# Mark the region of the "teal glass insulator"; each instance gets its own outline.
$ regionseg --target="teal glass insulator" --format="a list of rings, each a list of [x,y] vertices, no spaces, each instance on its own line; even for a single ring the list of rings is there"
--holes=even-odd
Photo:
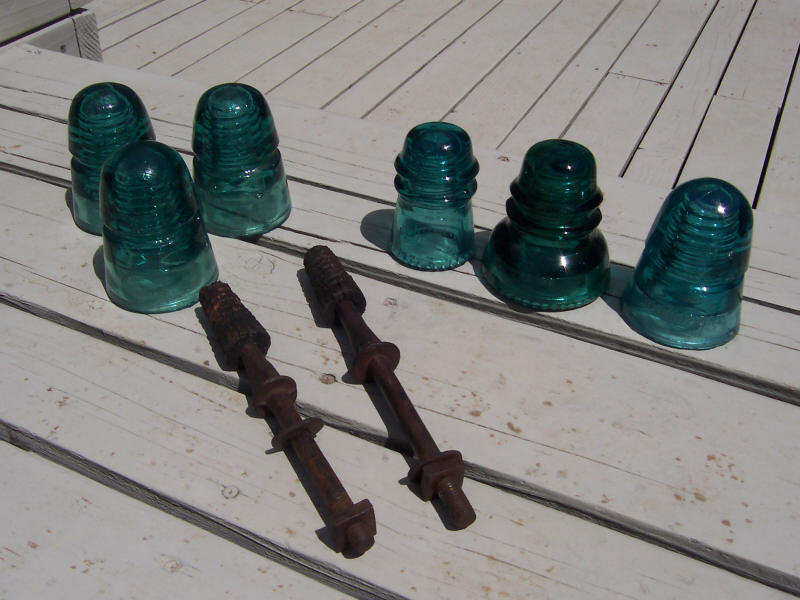
[[[540,142],[530,148],[525,156],[520,174],[511,184],[511,195],[506,204],[507,217],[498,224],[493,231],[483,256],[483,278],[490,288],[502,298],[510,302],[539,310],[554,311],[576,308],[592,301],[604,292],[609,282],[610,266],[607,245],[599,229],[602,194],[596,183],[596,164],[591,152],[583,146],[572,141],[552,139]]]
[[[464,130],[453,124],[442,122],[422,123],[413,128],[406,137],[403,148],[395,161],[396,175],[394,182],[398,195],[391,237],[390,252],[400,262],[415,269],[435,271],[450,269],[466,262],[474,253],[474,237],[471,199],[477,189],[476,176],[480,167],[473,154],[470,138]]]
[[[750,205],[741,192],[728,182],[712,178],[702,178],[685,182],[674,189],[665,200],[648,237],[632,279],[622,297],[621,313],[626,322],[636,331],[657,342],[670,347],[694,349],[707,349],[729,342],[738,333],[744,276],[749,262],[753,217]]]
[[[227,237],[243,237],[263,234],[277,227],[288,218],[291,206],[286,177],[278,144],[278,137],[271,112],[262,94],[251,86],[230,82],[210,88],[201,97],[196,108],[193,131],[194,171],[196,191],[208,232]]]
[[[78,226],[85,231],[100,235],[102,227],[99,211],[99,184],[101,168],[106,159],[117,150],[127,144],[139,140],[153,140],[155,137],[149,117],[142,102],[133,90],[122,84],[109,82],[91,84],[77,93],[71,103],[68,119],[68,146],[71,153],[72,203],[73,218]]]
[[[100,195],[106,291],[114,303],[130,311],[148,313],[173,311],[198,302],[199,289],[215,281],[218,274],[216,262],[197,205],[189,172],[182,158],[168,146],[154,141],[139,141],[120,149],[107,160],[101,172]]]

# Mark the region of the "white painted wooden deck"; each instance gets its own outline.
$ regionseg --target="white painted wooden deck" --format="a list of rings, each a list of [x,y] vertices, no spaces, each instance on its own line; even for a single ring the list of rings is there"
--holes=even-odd
[[[800,215],[800,205],[792,200],[798,172],[797,126],[800,110],[791,82],[797,54],[800,17],[796,0],[442,0],[262,0],[94,0],[105,60],[109,63],[190,80],[206,86],[230,80],[243,81],[262,89],[267,97],[407,129],[426,120],[448,120],[465,127],[477,145],[520,156],[537,140],[562,136],[585,144],[595,153],[601,172],[665,188],[701,175],[722,177],[736,184],[754,203],[783,214]]]
[[[467,598],[775,598],[800,596],[800,376],[800,254],[797,250],[800,87],[793,78],[800,39],[800,4],[795,0],[262,0],[94,0],[104,64],[19,45],[0,48],[0,175],[3,234],[0,258],[0,390],[0,437],[20,448],[2,446],[0,509],[8,525],[0,546],[0,598],[86,596],[300,597]],[[294,206],[288,222],[254,243],[211,236],[222,280],[228,282],[272,334],[271,361],[298,382],[302,412],[327,421],[318,441],[354,500],[370,498],[378,521],[377,545],[357,560],[336,555],[316,536],[323,522],[283,453],[265,453],[271,435],[260,419],[247,418],[236,375],[220,370],[195,308],[154,316],[126,313],[109,302],[98,274],[99,238],[77,230],[64,203],[70,180],[65,117],[72,97],[81,87],[102,79],[127,83],[146,101],[158,138],[190,158],[191,123],[197,97],[211,84],[238,79],[263,89],[275,115]],[[526,149],[541,138],[562,136],[585,143],[597,157],[604,196],[602,225],[614,264],[611,288],[603,298],[579,310],[548,314],[515,312],[490,294],[475,276],[478,259],[450,273],[423,273],[397,265],[385,252],[394,198],[393,160],[410,126],[439,118],[458,123],[471,134],[481,166],[474,208],[479,244],[502,216],[510,182]],[[618,300],[665,194],[678,182],[705,174],[733,181],[756,204],[754,241],[739,336],[721,348],[700,352],[669,350],[632,333],[617,314]],[[446,531],[434,508],[399,483],[408,469],[395,428],[384,423],[363,387],[347,383],[347,367],[334,332],[316,325],[303,287],[302,252],[325,242],[343,259],[367,297],[366,320],[381,338],[395,342],[404,354],[397,374],[441,447],[461,450],[469,466],[465,489],[479,517],[465,532]]]

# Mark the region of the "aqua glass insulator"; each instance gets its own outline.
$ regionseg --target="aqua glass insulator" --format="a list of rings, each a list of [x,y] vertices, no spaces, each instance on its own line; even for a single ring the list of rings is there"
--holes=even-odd
[[[417,125],[407,135],[402,150],[395,160],[396,176],[394,182],[398,195],[391,237],[390,252],[400,262],[415,269],[435,271],[450,269],[466,262],[474,253],[474,237],[471,199],[477,189],[476,176],[480,167],[473,154],[470,138],[464,130],[457,126],[446,122],[432,122]]]
[[[493,231],[483,256],[483,279],[496,294],[509,302],[539,310],[554,311],[576,308],[592,301],[604,292],[609,282],[610,268],[607,244],[599,229],[602,194],[597,186],[595,159],[587,148],[573,141],[553,139],[540,142],[530,148],[525,156],[520,174],[511,185],[511,195],[506,204],[507,217],[498,224]]]
[[[124,145],[139,140],[153,140],[155,137],[149,117],[142,102],[133,90],[122,84],[109,82],[91,84],[77,93],[70,106],[68,121],[68,145],[71,153],[72,201],[73,218],[78,226],[85,231],[100,235],[102,227],[99,211],[99,184],[101,167],[109,156]]]
[[[211,246],[198,209],[189,172],[182,158],[168,146],[154,141],[139,141],[120,149],[107,160],[101,172],[100,196],[106,291],[114,303],[130,311],[148,313],[173,311],[197,303],[200,289],[216,280],[218,272]]]
[[[749,260],[753,219],[751,207],[739,190],[729,183],[715,178],[702,178],[685,182],[674,189],[665,200],[647,239],[644,251],[635,269],[633,277],[622,298],[621,313],[626,322],[636,331],[657,342],[670,347],[694,349],[707,349],[729,342],[738,333],[744,276]]]
[[[196,108],[193,131],[194,173],[197,196],[208,231],[221,236],[238,237],[260,235],[277,227],[288,218],[291,207],[290,198],[273,117],[263,95],[256,89],[245,84],[229,83],[210,88],[201,97]]]

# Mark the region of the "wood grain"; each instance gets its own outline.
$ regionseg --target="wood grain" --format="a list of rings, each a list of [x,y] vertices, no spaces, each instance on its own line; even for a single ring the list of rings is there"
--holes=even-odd
[[[7,597],[63,598],[65,591],[84,597],[155,597],[190,594],[197,599],[227,596],[242,598],[263,598],[265,593],[298,600],[312,597],[324,599],[341,598],[341,592],[202,529],[37,456],[8,444],[0,444],[3,472],[0,478],[0,488],[4,501],[0,503],[0,511],[6,524],[0,566],[0,594]],[[228,496],[234,495],[234,487],[221,489]]]
[[[387,598],[410,596],[463,597],[464,585],[487,596],[526,593],[572,598],[622,598],[645,586],[651,598],[672,598],[678,587],[682,596],[720,591],[730,598],[779,598],[784,594],[704,564],[476,482],[468,481],[465,487],[479,514],[475,524],[462,532],[445,531],[431,505],[423,503],[396,481],[408,466],[400,455],[326,427],[317,438],[348,490],[372,499],[378,521],[376,545],[358,560],[349,560],[329,550],[315,535],[320,519],[283,453],[263,454],[269,438],[262,421],[244,416],[245,402],[239,394],[70,330],[7,307],[0,307],[4,337],[14,344],[3,348],[2,387],[8,400],[0,427],[3,437],[59,461],[145,501],[193,520],[213,531],[246,539],[254,550],[353,594]],[[78,352],[82,361],[71,359]]]

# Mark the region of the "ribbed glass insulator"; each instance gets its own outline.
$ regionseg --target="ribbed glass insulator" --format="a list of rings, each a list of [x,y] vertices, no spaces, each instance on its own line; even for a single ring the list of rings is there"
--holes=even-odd
[[[251,86],[235,83],[214,86],[201,96],[196,109],[193,132],[194,170],[196,188],[207,229],[212,233],[229,237],[243,237],[261,234],[277,227],[289,216],[291,205],[285,173],[278,145],[278,137],[271,112],[262,94]]]
[[[197,205],[190,176],[183,159],[173,149],[155,141],[141,141],[127,145],[112,155],[103,166],[100,187],[100,212],[102,216],[106,290],[111,300],[125,309],[137,312],[153,313],[176,310],[197,302],[200,288],[216,280],[217,266]]]
[[[419,124],[407,134],[403,148],[395,161],[396,175],[394,182],[398,197],[394,218],[390,251],[399,262],[420,270],[443,270],[453,268],[467,261],[474,252],[474,238],[471,199],[477,189],[476,176],[480,167],[473,154],[470,138],[464,130],[453,124],[441,122]]]
[[[546,140],[531,147],[525,156],[520,174],[511,185],[511,196],[506,203],[507,217],[494,228],[483,257],[484,280],[497,295],[511,302],[540,310],[564,310],[579,307],[592,301],[605,291],[609,281],[610,267],[607,245],[598,227],[601,220],[600,205],[603,196],[596,184],[596,164],[591,152],[582,145],[566,140]]]
[[[715,347],[732,339],[738,331],[744,275],[748,265],[752,230],[752,210],[743,195],[732,184],[713,178],[703,178],[687,182],[675,188],[666,199],[657,217],[631,281],[622,299],[622,315],[631,327],[647,337],[667,346],[700,349]]]
[[[101,167],[107,158],[118,149],[134,141],[155,139],[151,123],[144,105],[134,91],[122,84],[110,82],[91,84],[77,93],[71,103],[68,120],[68,146],[71,153],[72,199],[73,218],[78,226],[91,233],[100,234],[102,227],[99,211],[99,183]]]

